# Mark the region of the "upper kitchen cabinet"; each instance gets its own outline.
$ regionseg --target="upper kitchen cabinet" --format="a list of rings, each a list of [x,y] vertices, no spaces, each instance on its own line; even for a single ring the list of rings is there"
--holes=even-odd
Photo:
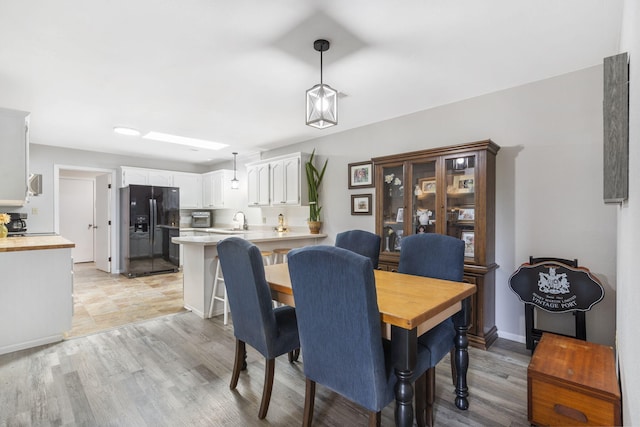
[[[397,269],[403,239],[407,236],[420,233],[436,233],[448,235],[463,240],[465,244],[464,281],[475,284],[478,292],[472,297],[471,325],[468,334],[471,345],[483,348],[489,347],[497,337],[497,330],[495,326],[495,260],[495,179],[496,157],[499,146],[489,140],[374,158],[376,197],[376,233],[382,237],[382,241],[379,264],[382,269],[391,270]]]
[[[123,166],[121,169],[121,183],[120,187],[125,187],[131,185],[151,185],[169,187],[173,187],[173,176],[174,172],[170,171],[150,169],[143,168],[127,167]]]
[[[0,156],[0,190],[0,206],[22,206],[26,203],[28,191],[29,153],[29,113],[20,111],[0,108],[0,144],[2,148],[2,156]]]
[[[264,163],[246,164],[247,176],[248,200],[248,206],[270,206],[270,171],[268,162]]]
[[[202,208],[202,198],[203,194],[202,189],[202,174],[189,173],[173,172],[173,186],[180,188],[180,208],[183,209]]]
[[[241,208],[241,194],[240,190],[231,188],[231,181],[233,178],[233,170],[219,170],[211,172],[202,175],[202,191],[203,208],[218,209],[237,209]]]
[[[299,206],[308,204],[308,198],[306,174],[303,167],[304,163],[309,159],[309,155],[301,152],[252,163],[247,165],[249,206]]]
[[[296,206],[308,204],[308,193],[306,189],[302,191],[303,183],[306,183],[306,173],[303,173],[303,162],[307,162],[309,155],[296,154],[296,155],[269,161],[270,168],[271,188],[271,206],[278,206],[289,205]]]

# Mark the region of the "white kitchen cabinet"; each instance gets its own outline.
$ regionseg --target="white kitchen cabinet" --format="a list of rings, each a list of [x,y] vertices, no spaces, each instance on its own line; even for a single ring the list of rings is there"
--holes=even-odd
[[[202,208],[202,199],[203,193],[202,174],[174,172],[173,175],[173,186],[180,188],[180,208],[185,209]]]
[[[121,167],[121,187],[125,187],[131,185],[149,185],[149,174],[147,169],[136,168],[128,167]]]
[[[29,113],[21,111],[0,108],[0,138],[2,149],[2,154],[0,158],[0,200],[0,206],[22,206],[26,203],[28,191],[29,154]]]
[[[0,306],[0,355],[53,342],[61,341],[64,337],[64,333],[71,329],[73,309],[73,267],[70,247],[35,250],[24,250],[0,252],[0,269],[3,273]],[[32,237],[22,239],[36,239]]]
[[[233,170],[219,170],[203,174],[202,179],[203,196],[202,197],[203,208],[216,209],[239,209],[240,194],[240,190],[235,189],[231,189],[231,181],[233,178]]]
[[[261,163],[246,165],[247,171],[248,205],[250,206],[269,206],[271,201],[270,196],[270,171],[268,162],[263,162]]]
[[[306,176],[302,176],[301,164],[302,160],[301,156],[295,156],[282,159],[270,162],[271,190],[271,206],[278,206],[289,205],[300,206],[302,198],[301,189],[301,182],[306,180]]]
[[[248,188],[248,194],[249,206],[295,206],[308,205],[308,195],[306,173],[304,169],[304,163],[309,160],[309,155],[304,153],[292,154],[247,164]]]
[[[120,187],[125,187],[131,185],[150,185],[172,187],[173,185],[173,176],[174,172],[170,171],[151,169],[122,166],[121,169],[121,183]]]
[[[174,186],[173,182],[173,178],[174,172],[170,171],[160,170],[149,170],[149,179],[148,181],[149,185],[157,186],[170,187]]]
[[[259,163],[261,164],[246,165],[247,174],[248,206],[270,206],[269,165],[268,163]]]

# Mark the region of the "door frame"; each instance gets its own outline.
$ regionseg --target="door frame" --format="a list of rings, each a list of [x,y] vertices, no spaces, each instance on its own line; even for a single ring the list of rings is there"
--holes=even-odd
[[[119,248],[117,236],[117,231],[119,227],[118,202],[116,181],[117,171],[114,169],[96,168],[71,165],[54,164],[53,185],[54,183],[54,232],[59,233],[60,228],[59,207],[59,191],[60,171],[68,170],[78,172],[84,172],[88,176],[93,175],[94,179],[96,175],[111,174],[112,191],[110,193],[110,199],[107,206],[110,206],[109,216],[111,219],[111,228],[110,233],[108,233],[110,253],[111,260],[111,273],[119,273],[119,266],[117,261],[119,258]]]

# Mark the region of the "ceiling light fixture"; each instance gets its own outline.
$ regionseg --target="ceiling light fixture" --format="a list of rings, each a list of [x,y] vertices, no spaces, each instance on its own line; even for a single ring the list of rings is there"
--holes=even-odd
[[[116,126],[113,129],[114,132],[122,135],[133,136],[139,136],[141,132],[136,129],[125,127]]]
[[[330,46],[329,40],[319,39],[314,42],[314,49],[320,52],[320,83],[306,91],[306,124],[319,129],[323,129],[332,126],[337,125],[337,102],[338,92],[329,86],[323,83],[323,64],[322,60],[323,56],[323,52],[328,50]]]
[[[143,136],[143,138],[148,139],[165,142],[211,150],[218,150],[226,147],[229,145],[211,141],[185,137],[152,131]]]
[[[234,159],[233,160],[233,166],[234,176],[232,180],[231,181],[231,188],[234,189],[239,189],[239,181],[236,176],[236,157],[238,153],[237,152],[233,152]]]

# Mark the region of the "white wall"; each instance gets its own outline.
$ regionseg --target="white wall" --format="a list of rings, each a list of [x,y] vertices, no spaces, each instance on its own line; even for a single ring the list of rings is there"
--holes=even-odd
[[[638,281],[637,255],[640,251],[640,172],[640,10],[637,0],[626,0],[620,52],[628,52],[630,61],[630,75],[629,170],[629,200],[621,206],[619,211],[618,242],[618,248],[617,345],[623,402],[623,421],[625,425],[640,425],[640,365],[637,358],[640,353],[637,315],[640,304],[640,288]]]

